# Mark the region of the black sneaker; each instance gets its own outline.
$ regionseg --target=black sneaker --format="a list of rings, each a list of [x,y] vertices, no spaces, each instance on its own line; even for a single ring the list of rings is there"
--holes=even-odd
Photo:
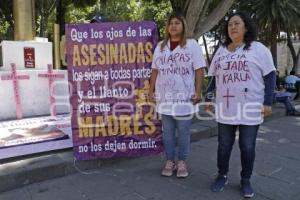
[[[241,191],[244,197],[247,198],[252,198],[254,195],[254,193],[250,182],[249,179],[242,179],[241,182]]]
[[[300,116],[300,112],[296,110],[295,109],[294,116]]]
[[[286,115],[289,116],[300,116],[300,112],[299,112],[295,110],[291,111],[287,111]]]
[[[218,175],[218,176],[215,180],[211,187],[211,190],[214,192],[219,192],[223,191],[223,190],[225,186],[226,185],[228,184],[228,180],[226,175]]]

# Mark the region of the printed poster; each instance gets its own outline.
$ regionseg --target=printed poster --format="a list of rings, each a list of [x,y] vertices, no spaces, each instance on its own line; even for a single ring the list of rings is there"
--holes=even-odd
[[[149,80],[151,73],[151,65],[154,49],[157,43],[157,29],[155,23],[145,21],[143,22],[121,22],[66,25],[66,33],[68,76],[71,85],[70,94],[70,101],[72,109],[71,119],[74,153],[75,158],[79,160],[84,160],[101,158],[142,156],[160,153],[163,149],[161,124],[155,111],[155,106],[146,101],[149,87]]]
[[[70,119],[70,115],[59,115],[55,117],[48,116],[46,117],[39,117],[16,120],[4,121],[0,122],[0,159],[3,159],[18,156],[48,151],[72,147],[72,139]]]

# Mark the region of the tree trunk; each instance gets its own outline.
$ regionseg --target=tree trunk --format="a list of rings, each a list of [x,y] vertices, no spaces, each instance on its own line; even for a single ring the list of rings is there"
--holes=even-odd
[[[202,36],[205,49],[207,60],[209,66],[211,63],[210,56],[209,58],[209,53],[207,47],[206,38],[205,40],[205,35]]]
[[[271,28],[270,41],[271,47],[271,51],[273,59],[274,64],[277,69],[277,27],[275,22],[274,21]]]
[[[207,15],[208,11],[209,4],[213,1],[209,0],[188,0],[184,1],[180,0],[170,0],[170,1],[173,11],[179,11],[184,14],[187,20],[189,36],[193,37],[197,39],[212,28],[221,20],[232,5],[234,1],[235,0],[226,0],[220,1],[220,2],[215,9],[211,11],[209,15]]]
[[[293,68],[296,67],[297,57],[292,41],[290,36],[290,32],[288,30],[287,32],[287,45],[289,48],[292,56],[293,62]]]
[[[63,0],[59,0],[58,5],[57,3],[56,14],[56,23],[59,24],[60,32],[60,36],[64,35],[65,33],[65,17],[66,9],[66,5],[67,4],[63,3]]]
[[[193,37],[197,23],[202,12],[206,12],[203,9],[205,2],[205,0],[190,0],[190,2],[187,11],[186,17],[188,29],[188,35]]]
[[[300,73],[300,49],[299,47],[296,59],[296,64],[292,69],[292,71],[295,71],[297,75],[298,74]]]
[[[206,16],[201,15],[201,18],[198,19],[195,29],[194,34],[196,38],[198,38],[203,34],[207,32],[215,26],[225,15],[233,4],[234,0],[222,0],[218,5],[209,15],[205,17]],[[208,11],[203,11],[206,12]]]

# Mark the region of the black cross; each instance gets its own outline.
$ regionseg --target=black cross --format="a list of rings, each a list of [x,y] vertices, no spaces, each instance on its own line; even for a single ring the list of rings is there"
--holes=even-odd
[[[226,102],[227,100],[227,103],[226,104],[228,110],[229,106],[229,98],[231,97],[232,98],[236,96],[230,95],[229,94],[229,88],[227,88],[227,94],[223,96],[223,98],[227,98]]]

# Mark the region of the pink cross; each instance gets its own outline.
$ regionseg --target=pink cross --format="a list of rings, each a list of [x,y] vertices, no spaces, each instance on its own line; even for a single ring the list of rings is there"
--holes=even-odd
[[[20,98],[19,89],[18,80],[22,80],[29,79],[29,75],[17,75],[16,68],[16,67],[15,63],[11,63],[12,74],[3,75],[1,76],[1,80],[12,80],[13,82],[13,87],[15,99],[16,107],[16,113],[17,119],[21,119],[22,117],[22,110]]]
[[[50,105],[52,109],[50,110],[51,114],[51,116],[56,116],[55,97],[54,99],[53,94],[53,90],[52,86],[54,79],[59,78],[63,79],[64,78],[64,74],[54,74],[53,72],[52,65],[50,64],[46,65],[48,66],[48,72],[44,74],[38,74],[38,77],[48,78],[49,91],[50,99]]]
[[[223,98],[227,98],[227,104],[226,105],[228,110],[229,106],[229,98],[231,97],[232,98],[236,96],[230,95],[229,94],[229,88],[227,88],[227,94],[223,96]]]

